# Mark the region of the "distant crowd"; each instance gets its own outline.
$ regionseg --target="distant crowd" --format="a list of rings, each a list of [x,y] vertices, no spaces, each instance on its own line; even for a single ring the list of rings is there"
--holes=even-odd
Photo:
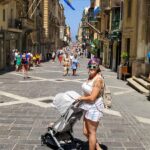
[[[70,68],[72,71],[72,75],[75,76],[78,74],[76,73],[78,68],[80,65],[79,61],[78,56],[83,57],[83,50],[81,48],[71,49],[71,50],[67,47],[65,47],[56,51],[53,51],[52,54],[51,62],[54,63],[56,61],[56,57],[57,59],[59,62],[59,63],[63,65],[64,69],[64,73],[63,75],[65,76],[70,75],[69,72]]]
[[[28,70],[30,70],[30,67],[38,66],[40,65],[41,57],[42,57],[41,54],[37,53],[33,54],[32,53],[27,51],[22,53],[21,53],[16,49],[17,50],[13,50],[11,58],[13,59],[11,60],[14,66],[15,66],[15,70],[18,71],[22,71],[23,73],[24,79],[27,78],[28,78]]]
[[[77,69],[80,65],[79,66],[79,61],[78,56],[82,57],[81,58],[85,55],[83,50],[81,49],[83,48],[75,48],[75,49],[67,47],[64,47],[57,50],[53,50],[49,53],[47,53],[47,61],[49,61],[53,63],[56,61],[56,57],[60,65],[61,63],[64,69],[64,76],[69,75],[69,70],[72,69],[72,75],[75,76],[76,76]],[[16,72],[23,72],[23,77],[24,79],[29,78],[28,73],[31,67],[35,67],[40,66],[40,65],[42,58],[42,54],[38,53],[31,53],[30,51],[20,52],[16,49],[15,49],[13,50],[12,51],[11,56],[8,58],[7,59],[8,62],[11,62],[11,66],[12,64],[15,68]],[[9,67],[9,64],[8,65]]]

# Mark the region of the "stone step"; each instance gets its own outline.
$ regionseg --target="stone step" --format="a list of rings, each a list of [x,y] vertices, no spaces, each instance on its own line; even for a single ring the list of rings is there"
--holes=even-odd
[[[138,91],[142,93],[143,94],[149,95],[147,94],[149,94],[149,90],[148,90],[140,84],[134,80],[132,79],[134,78],[128,78],[127,81],[129,85],[130,85]]]
[[[134,80],[140,84],[148,90],[150,90],[150,83],[146,81],[141,78],[139,78],[134,76],[132,77],[133,79]]]
[[[148,82],[149,83],[150,83],[150,79],[149,79],[146,77],[142,75],[140,77],[144,80]]]

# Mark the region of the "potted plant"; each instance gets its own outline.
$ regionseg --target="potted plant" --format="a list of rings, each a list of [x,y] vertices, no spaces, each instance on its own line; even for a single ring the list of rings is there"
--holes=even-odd
[[[90,44],[91,45],[91,49],[90,52],[94,55],[96,56],[97,54],[98,49],[99,45],[99,40],[98,39],[94,39]]]
[[[126,65],[128,61],[128,53],[125,51],[124,50],[121,54],[122,62],[123,65]]]

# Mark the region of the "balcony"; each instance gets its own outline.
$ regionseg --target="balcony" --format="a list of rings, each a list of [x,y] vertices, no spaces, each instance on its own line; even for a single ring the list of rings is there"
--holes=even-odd
[[[89,26],[85,23],[83,23],[82,26],[82,28],[89,28]]]
[[[101,5],[102,8],[104,9],[108,7],[109,7],[110,3],[109,0],[102,0]]]
[[[4,5],[9,3],[11,0],[0,0],[0,4]]]
[[[121,3],[121,1],[119,0],[114,0],[116,1],[112,1],[112,7],[111,5],[112,8],[116,7],[120,7]]]
[[[8,28],[18,29],[21,30],[22,28],[22,22],[20,20],[16,19],[9,19],[8,22]]]
[[[92,0],[91,0],[90,5],[91,8],[94,8],[94,2],[96,1]]]
[[[34,28],[34,21],[32,19],[26,18],[21,18],[22,22],[22,28],[26,29],[30,29],[33,30]]]

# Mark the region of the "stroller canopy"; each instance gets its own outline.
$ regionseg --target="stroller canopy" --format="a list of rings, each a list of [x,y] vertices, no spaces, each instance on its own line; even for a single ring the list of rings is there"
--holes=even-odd
[[[77,92],[73,91],[68,91],[64,93],[60,93],[55,96],[54,99],[53,103],[54,105],[61,115],[63,115],[67,110],[73,103],[73,102],[79,98],[80,96]]]

